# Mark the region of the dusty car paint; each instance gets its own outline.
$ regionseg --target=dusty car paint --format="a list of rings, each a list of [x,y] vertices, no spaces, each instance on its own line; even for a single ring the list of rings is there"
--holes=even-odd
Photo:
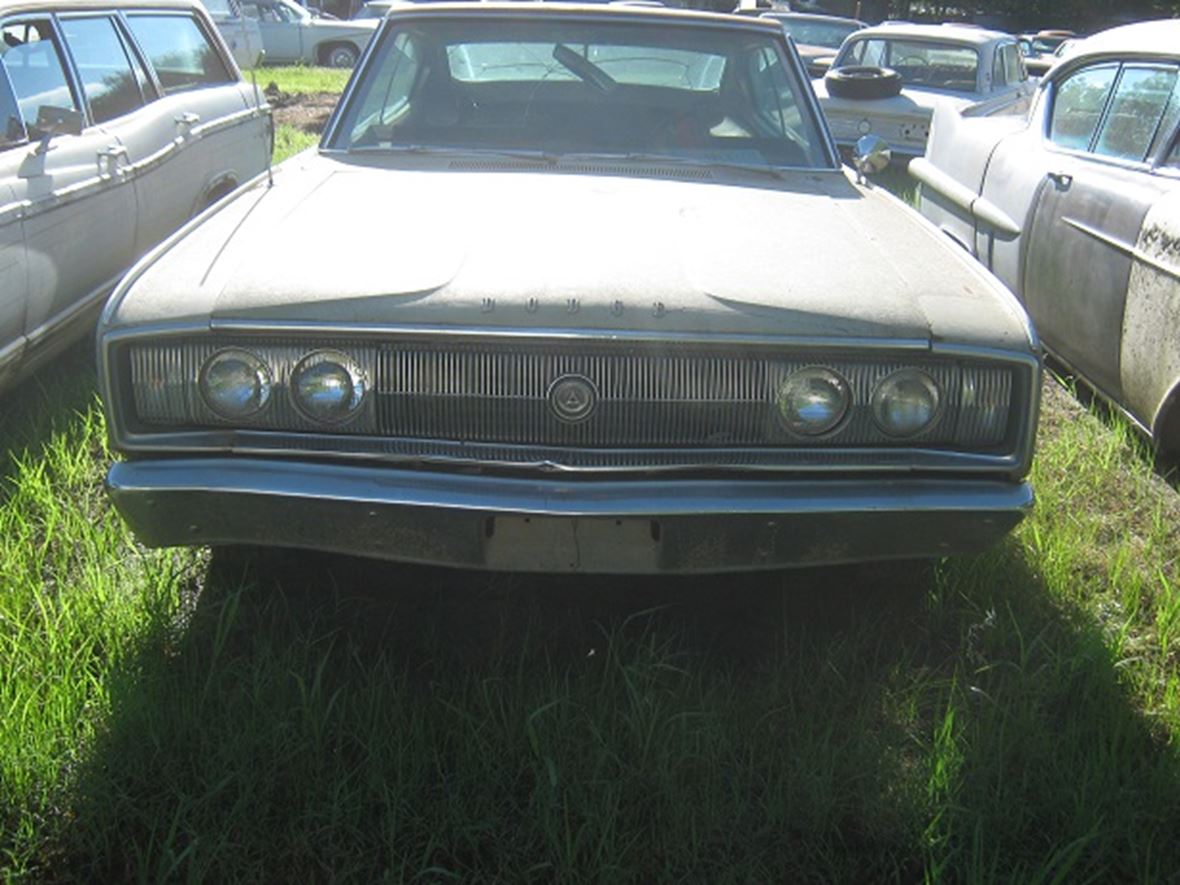
[[[0,253],[3,257],[3,296],[0,300],[0,387],[15,382],[89,331],[106,296],[135,259],[200,211],[265,168],[271,147],[269,109],[244,82],[201,4],[166,0],[159,2],[104,2],[82,0],[65,4],[42,2],[0,4],[0,28],[45,28],[31,49],[14,33],[8,33],[0,57],[0,93],[26,103],[10,117],[8,137],[0,150]],[[77,131],[43,132],[20,118],[60,104],[73,105],[81,94],[80,73],[90,74],[93,61],[70,59],[56,93],[42,92],[36,78],[51,75],[63,46],[76,55],[93,44],[80,27],[94,28],[117,48],[128,79],[134,74],[121,45],[133,47],[142,82],[126,92],[131,104],[107,114],[96,92],[71,111]],[[141,40],[154,21],[185,29],[205,56],[207,81],[180,84],[174,81],[196,73],[168,69],[160,60],[159,48]],[[18,53],[42,51],[37,64],[16,64]],[[112,74],[106,83],[121,82]]]
[[[936,115],[927,158],[911,163],[911,170],[923,184],[922,213],[974,253],[1024,300],[1048,348],[1167,448],[1178,445],[1175,405],[1180,379],[1176,342],[1180,311],[1175,240],[1180,174],[1176,151],[1177,119],[1164,116],[1142,144],[1142,155],[1129,158],[1099,154],[1099,139],[1104,137],[1109,110],[1095,124],[1085,148],[1054,144],[1050,126],[1059,85],[1090,71],[1125,69],[1178,77],[1180,25],[1167,20],[1117,28],[1087,39],[1042,82],[1030,113],[1020,120],[980,119],[942,111]],[[1132,122],[1143,117],[1146,109],[1126,118]]]
[[[114,503],[146,544],[265,543],[476,568],[624,572],[711,572],[983,550],[1004,535],[1033,504],[1028,482],[1039,387],[1039,354],[1028,319],[1009,292],[901,202],[841,169],[810,92],[802,89],[792,143],[815,138],[810,167],[694,160],[689,156],[511,150],[403,145],[377,109],[367,109],[363,67],[346,93],[318,151],[300,155],[161,248],[129,275],[107,307],[100,339],[100,372],[113,447],[126,457],[107,476]],[[598,27],[652,34],[756,48],[772,39],[778,62],[805,86],[802,66],[774,25],[706,14],[643,9],[478,4],[405,11],[385,20],[365,65],[381,65],[383,41],[490,28]],[[819,377],[844,394],[844,410],[810,436],[792,428],[776,398],[797,379]],[[917,436],[890,435],[875,412],[878,394],[900,376],[940,391]],[[295,380],[322,358],[348,370],[352,418],[315,423]],[[651,99],[651,82],[632,89],[582,62],[611,54],[587,50],[555,95],[588,96],[610,113],[610,101]],[[244,367],[260,399],[232,421],[211,410],[209,371],[221,361]],[[314,219],[350,217],[356,221],[323,227],[316,254],[282,247]],[[499,91],[493,82],[480,96],[523,98],[528,114],[540,114],[535,87]],[[458,117],[425,103],[432,125]],[[717,86],[736,107],[752,92]],[[708,129],[735,139],[729,116]]]

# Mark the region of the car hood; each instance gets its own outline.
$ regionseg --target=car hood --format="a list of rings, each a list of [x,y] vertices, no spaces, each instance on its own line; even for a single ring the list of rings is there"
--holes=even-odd
[[[706,180],[670,180],[584,163],[571,173],[488,169],[489,163],[471,163],[469,170],[383,168],[307,154],[279,168],[273,188],[255,186],[141,268],[113,299],[107,322],[122,325],[169,322],[265,325],[273,323],[626,330],[687,334],[732,334],[944,340],[991,346],[1029,346],[1030,334],[1020,309],[999,283],[954,251],[919,215],[878,190],[861,188],[837,171],[786,173],[786,182],[729,178],[695,167],[665,170]]]

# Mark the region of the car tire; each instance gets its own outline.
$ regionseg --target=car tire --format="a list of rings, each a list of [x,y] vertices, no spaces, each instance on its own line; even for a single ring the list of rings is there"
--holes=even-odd
[[[902,86],[902,76],[892,69],[874,66],[846,66],[830,69],[824,77],[824,82],[829,94],[834,97],[853,99],[879,99],[891,97],[900,93]]]
[[[322,57],[327,66],[335,68],[350,68],[354,67],[359,57],[357,49],[350,44],[334,44],[322,50]]]

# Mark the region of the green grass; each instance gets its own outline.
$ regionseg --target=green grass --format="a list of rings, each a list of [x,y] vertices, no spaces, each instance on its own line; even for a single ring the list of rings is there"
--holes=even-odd
[[[308,93],[341,92],[351,75],[352,70],[312,66],[295,65],[291,66],[265,67],[244,71],[243,74],[247,81],[256,82],[260,90],[265,89],[273,82],[282,92],[295,95]]]
[[[1011,537],[988,554],[924,564],[814,570],[687,580],[488,575],[282,553],[249,558],[199,550],[144,551],[109,507],[100,482],[109,460],[87,344],[0,401],[0,879],[7,881],[599,881],[1160,881],[1180,870],[1180,591],[1180,504],[1126,426],[1102,421],[1050,390],[1033,475],[1039,505]]]
[[[287,554],[248,559],[197,551],[142,551],[109,508],[99,483],[108,458],[87,353],[42,372],[32,389],[3,400],[3,490],[0,510],[0,869],[6,879],[165,880],[347,879],[749,880],[1152,881],[1180,869],[1180,789],[1176,500],[1128,432],[1084,414],[1048,410],[1034,476],[1040,500],[1035,514],[992,553],[926,565],[832,569],[694,580],[495,576]]]
[[[286,124],[276,125],[275,134],[274,162],[278,163],[318,143],[319,139],[318,135],[306,132],[297,127]]]

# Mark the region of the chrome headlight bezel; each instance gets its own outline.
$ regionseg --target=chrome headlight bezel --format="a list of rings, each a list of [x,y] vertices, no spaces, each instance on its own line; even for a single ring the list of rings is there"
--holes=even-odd
[[[822,366],[807,366],[792,373],[780,383],[776,392],[775,404],[780,420],[789,433],[803,437],[820,437],[833,432],[842,424],[848,415],[852,402],[851,388],[847,380],[832,369]],[[835,403],[826,417],[808,418],[805,413],[809,406],[819,405],[816,397],[825,390],[835,394]]]
[[[319,349],[306,354],[292,369],[287,387],[292,405],[303,417],[312,422],[331,426],[345,424],[355,419],[362,411],[370,385],[366,374],[351,357],[340,351],[332,349]],[[302,385],[306,376],[318,370],[323,371],[325,367],[333,367],[338,370],[337,378],[343,382],[340,386],[342,397],[338,411],[318,409],[315,402],[304,390]]]
[[[892,438],[903,439],[917,437],[936,425],[940,416],[945,397],[937,382],[928,373],[918,368],[908,367],[894,371],[876,383],[871,394],[870,407],[874,422],[881,432]],[[924,408],[925,415],[916,421],[909,415],[910,426],[902,426],[889,416],[890,400],[902,396],[913,396],[915,402],[924,399],[928,406]],[[902,390],[901,385],[907,385],[908,389]]]
[[[259,356],[251,350],[235,347],[219,349],[204,361],[198,374],[198,389],[205,406],[218,416],[229,421],[246,420],[263,412],[269,404],[274,386],[273,374],[269,365]],[[225,398],[219,398],[215,386],[218,382],[210,378],[217,370],[235,360],[243,364],[247,376],[252,376],[254,391],[248,394],[243,408],[227,407]]]

